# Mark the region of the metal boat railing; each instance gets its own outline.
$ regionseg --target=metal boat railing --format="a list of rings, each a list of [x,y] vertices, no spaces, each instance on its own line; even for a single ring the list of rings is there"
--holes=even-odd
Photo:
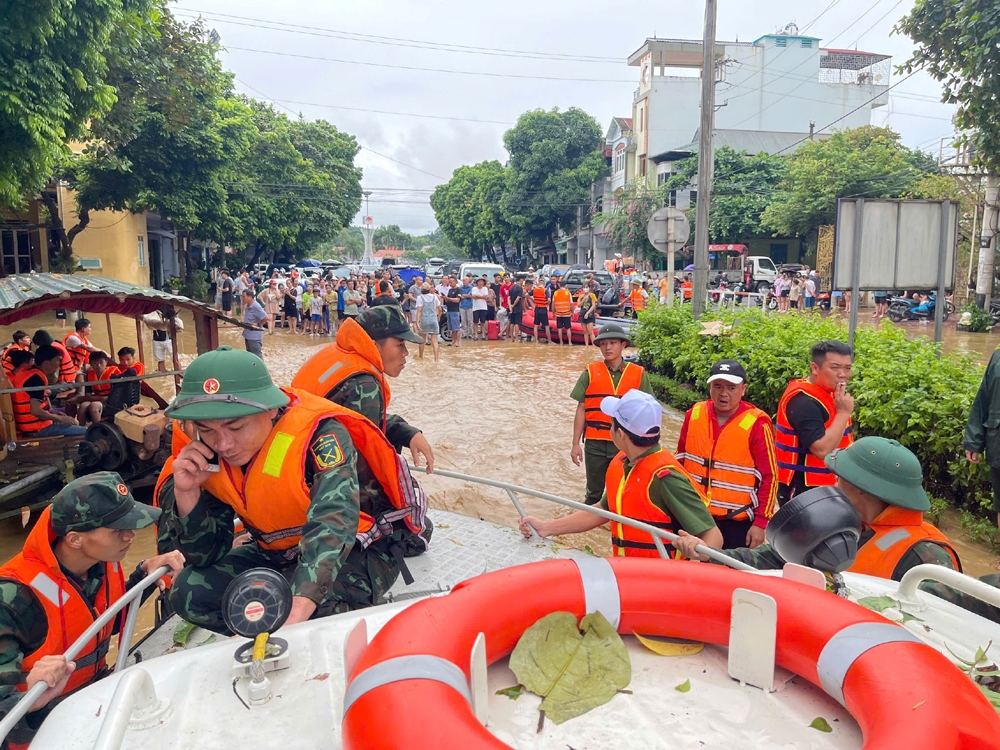
[[[114,671],[118,672],[125,666],[141,603],[141,594],[170,571],[167,566],[161,566],[149,574],[104,612],[63,654],[71,662],[94,637],[126,607],[135,602],[134,606],[130,607],[120,634],[120,646]],[[17,723],[25,716],[36,701],[51,686],[43,681],[39,681],[23,695],[17,704],[0,722],[0,744],[4,740]]]
[[[650,534],[660,556],[664,558],[669,558],[662,540],[671,542],[679,538],[676,534],[607,510],[503,481],[483,478],[436,468],[431,475],[441,476],[497,488],[505,491],[520,517],[528,516],[516,495],[521,494],[556,503],[576,510],[580,510],[623,524]],[[751,566],[747,565],[705,545],[697,545],[696,550],[714,561],[738,570],[751,571],[756,570]],[[410,469],[425,473],[427,468],[410,465]],[[532,529],[533,536],[538,534]]]

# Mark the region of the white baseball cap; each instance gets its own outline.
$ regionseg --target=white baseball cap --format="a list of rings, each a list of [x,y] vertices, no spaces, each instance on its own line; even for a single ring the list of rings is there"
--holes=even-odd
[[[621,398],[609,396],[604,398],[601,402],[601,411],[605,414],[616,419],[622,427],[632,434],[641,437],[653,437],[658,435],[662,421],[662,407],[654,396],[638,390],[630,390]]]

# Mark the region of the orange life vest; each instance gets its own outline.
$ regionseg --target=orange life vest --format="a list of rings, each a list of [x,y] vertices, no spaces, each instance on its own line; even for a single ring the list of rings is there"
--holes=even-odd
[[[924,520],[922,512],[890,505],[872,521],[870,528],[876,533],[860,546],[854,562],[848,570],[853,573],[859,573],[891,580],[900,561],[913,546],[920,542],[930,542],[941,546],[951,557],[957,571],[963,570],[957,553],[948,538],[934,526]]]
[[[734,416],[723,425],[713,441],[713,426],[708,406],[712,402],[701,402],[692,406],[689,415],[684,451],[676,457],[703,488],[709,501],[709,510],[713,516],[740,521],[753,520],[757,513],[759,502],[757,491],[762,478],[750,449],[750,433],[756,423],[763,419],[770,428],[769,415],[754,407]]]
[[[646,304],[646,298],[644,297],[641,289],[633,289],[629,295],[632,307],[633,310],[637,312],[643,310]]]
[[[110,379],[112,375],[117,375],[121,374],[118,368],[114,366],[108,366],[98,378],[96,371],[92,366],[88,371],[87,376],[87,382],[94,382],[98,380],[106,380]],[[95,385],[91,386],[92,391],[99,396],[105,397],[110,394],[111,384],[105,384],[103,385]]]
[[[46,506],[25,542],[21,552],[0,569],[0,579],[14,580],[30,588],[45,611],[47,622],[46,640],[37,650],[24,656],[21,668],[23,677],[16,688],[23,693],[26,689],[25,678],[37,661],[45,656],[62,654],[104,612],[125,593],[125,578],[119,563],[104,563],[104,583],[96,596],[93,607],[86,601],[75,584],[70,581],[62,570],[52,548],[56,538],[50,522],[50,508]],[[102,674],[106,667],[105,657],[109,648],[114,626],[113,620],[105,626],[94,640],[88,643],[75,659],[76,669],[70,677],[63,694],[79,688]]]
[[[32,391],[11,393],[12,409],[18,432],[25,434],[36,432],[44,429],[52,424],[52,420],[40,419],[32,414],[30,408],[30,402],[32,398],[39,400],[43,409],[48,411],[50,407],[47,391]],[[30,367],[13,374],[10,379],[13,388],[22,388],[30,377],[36,375],[40,377],[43,383],[47,383],[47,378],[41,370]]]
[[[334,343],[326,346],[310,359],[297,373],[290,384],[294,387],[325,399],[338,386],[354,375],[364,373],[374,377],[380,388],[384,407],[381,416],[380,429],[385,430],[385,417],[391,394],[383,368],[380,352],[376,344],[356,321],[348,319],[341,323]]]
[[[419,534],[424,528],[426,497],[412,479],[404,459],[396,453],[381,431],[363,416],[308,392],[292,388],[282,388],[292,400],[275,425],[261,449],[244,471],[221,460],[221,470],[210,477],[203,488],[234,509],[258,545],[286,560],[295,560],[311,498],[304,472],[312,438],[320,422],[330,418],[337,419],[350,433],[356,449],[366,460],[393,508],[376,518],[362,511],[356,540],[364,548],[391,531],[393,522],[403,521],[412,532]],[[155,505],[160,506],[159,496],[166,479],[172,475],[172,460],[190,440],[175,420],[173,428],[172,455],[162,470],[155,489]]]
[[[136,376],[141,376],[145,374],[145,368],[143,363],[137,360],[136,360],[128,367],[123,367],[120,362],[112,366],[116,367],[119,374],[124,374],[125,371],[129,369],[134,369]]]
[[[80,367],[76,365],[73,358],[63,344],[54,341],[51,345],[61,352],[62,357],[59,374],[59,381],[64,382],[71,383],[75,381],[77,373]]]
[[[795,472],[799,471],[804,472],[805,485],[809,487],[820,486],[830,486],[836,483],[836,478],[832,471],[827,468],[823,460],[813,455],[810,451],[799,446],[798,437],[787,418],[787,406],[790,400],[799,393],[804,393],[814,399],[823,406],[828,415],[825,427],[829,428],[836,414],[833,394],[803,379],[797,379],[790,382],[779,402],[776,421],[776,449],[779,481],[786,485],[791,483]],[[853,424],[850,418],[837,447],[841,449],[846,448],[853,443]]]
[[[540,285],[533,287],[532,294],[535,307],[547,308],[548,304],[548,299],[544,287]]]
[[[90,345],[89,339],[80,332],[74,331],[63,337],[62,344],[65,349],[69,354],[76,369],[78,372],[88,362],[89,358],[90,350],[84,347]],[[70,347],[68,341],[71,336],[78,338],[83,344],[78,347]]]
[[[589,382],[584,398],[585,420],[585,439],[591,439],[611,441],[611,418],[602,412],[600,406],[603,398],[609,396],[621,396],[629,391],[640,387],[644,370],[641,366],[633,363],[624,363],[622,374],[617,387],[614,386],[609,369],[604,361],[588,364]]]
[[[691,282],[685,281],[680,283],[680,288],[682,292],[683,299],[691,299],[692,297],[693,286]]]
[[[9,379],[12,375],[14,370],[14,366],[10,359],[10,354],[15,351],[30,351],[30,347],[22,347],[16,344],[12,344],[5,348],[0,356],[0,364]]]
[[[680,529],[680,525],[650,500],[649,489],[653,481],[674,471],[683,474],[703,498],[702,493],[696,482],[671,453],[661,449],[640,459],[631,469],[626,477],[624,468],[625,454],[621,452],[611,461],[606,476],[606,492],[610,511],[674,533]],[[656,547],[648,533],[612,520],[611,526],[614,555],[621,556],[660,557]],[[665,543],[668,553],[673,551],[672,545]]]
[[[561,288],[554,291],[552,299],[554,315],[558,317],[568,317],[572,316],[573,310],[573,302],[571,293],[566,288]]]

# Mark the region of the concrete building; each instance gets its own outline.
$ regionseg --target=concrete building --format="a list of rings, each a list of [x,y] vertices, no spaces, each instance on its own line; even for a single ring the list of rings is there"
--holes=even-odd
[[[822,128],[835,121],[837,130],[869,125],[872,109],[886,105],[891,63],[887,55],[859,51],[821,48],[819,38],[799,35],[792,24],[781,33],[764,35],[753,42],[716,42],[715,128],[718,135],[729,131],[729,145],[750,151],[764,133],[771,146],[790,152],[790,144],[809,135],[811,128]],[[696,144],[700,113],[702,41],[650,38],[628,58],[628,65],[639,68],[639,86],[634,95],[633,114],[636,177],[653,181],[657,172],[655,162],[668,152],[690,151],[691,144]]]
[[[635,152],[635,146],[632,136],[632,118],[615,117],[608,129],[605,140],[605,157],[609,162],[611,170],[611,191],[613,192],[634,180]]]

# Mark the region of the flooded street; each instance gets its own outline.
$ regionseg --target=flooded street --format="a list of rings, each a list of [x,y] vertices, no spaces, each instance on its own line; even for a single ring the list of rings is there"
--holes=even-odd
[[[415,426],[423,430],[434,449],[438,468],[510,482],[575,500],[582,500],[585,482],[584,469],[571,463],[570,452],[575,404],[568,396],[585,365],[597,357],[595,348],[466,341],[460,349],[441,347],[441,362],[434,363],[428,350],[425,360],[418,360],[414,346],[405,370],[392,384],[391,412],[402,415]],[[432,476],[420,478],[433,506],[515,527],[518,515],[503,491]],[[276,382],[287,385],[301,364],[333,339],[277,334],[264,337],[264,357]],[[956,333],[953,326],[945,329],[945,350],[970,354],[984,363],[1000,341],[1000,335]],[[954,539],[968,573],[978,576],[992,571],[995,557],[982,547],[964,541],[959,527],[951,517],[944,530]],[[5,561],[18,552],[26,534],[18,518],[0,521],[0,560]],[[606,527],[562,540],[577,547],[589,546],[600,555],[611,551]],[[154,535],[150,530],[139,533],[126,562],[126,572],[155,552]],[[137,345],[134,321],[118,317],[112,327],[115,348]],[[663,420],[663,446],[674,450],[683,415],[667,408]],[[522,496],[527,513],[547,518],[569,511],[544,501]],[[192,326],[186,318],[186,329],[179,339],[180,359],[183,367],[197,354]],[[44,326],[60,339],[69,329],[59,330],[53,315],[22,321],[17,327],[30,332]],[[108,348],[109,338],[103,318],[93,320],[93,344]],[[242,349],[240,331],[225,327],[220,332],[222,342]],[[149,331],[144,329],[147,372],[155,371]],[[152,381],[165,398],[173,397],[172,380]],[[140,620],[140,635],[152,627],[151,611]],[[14,328],[0,328],[0,339],[8,340]],[[913,336],[927,332],[914,325]]]

